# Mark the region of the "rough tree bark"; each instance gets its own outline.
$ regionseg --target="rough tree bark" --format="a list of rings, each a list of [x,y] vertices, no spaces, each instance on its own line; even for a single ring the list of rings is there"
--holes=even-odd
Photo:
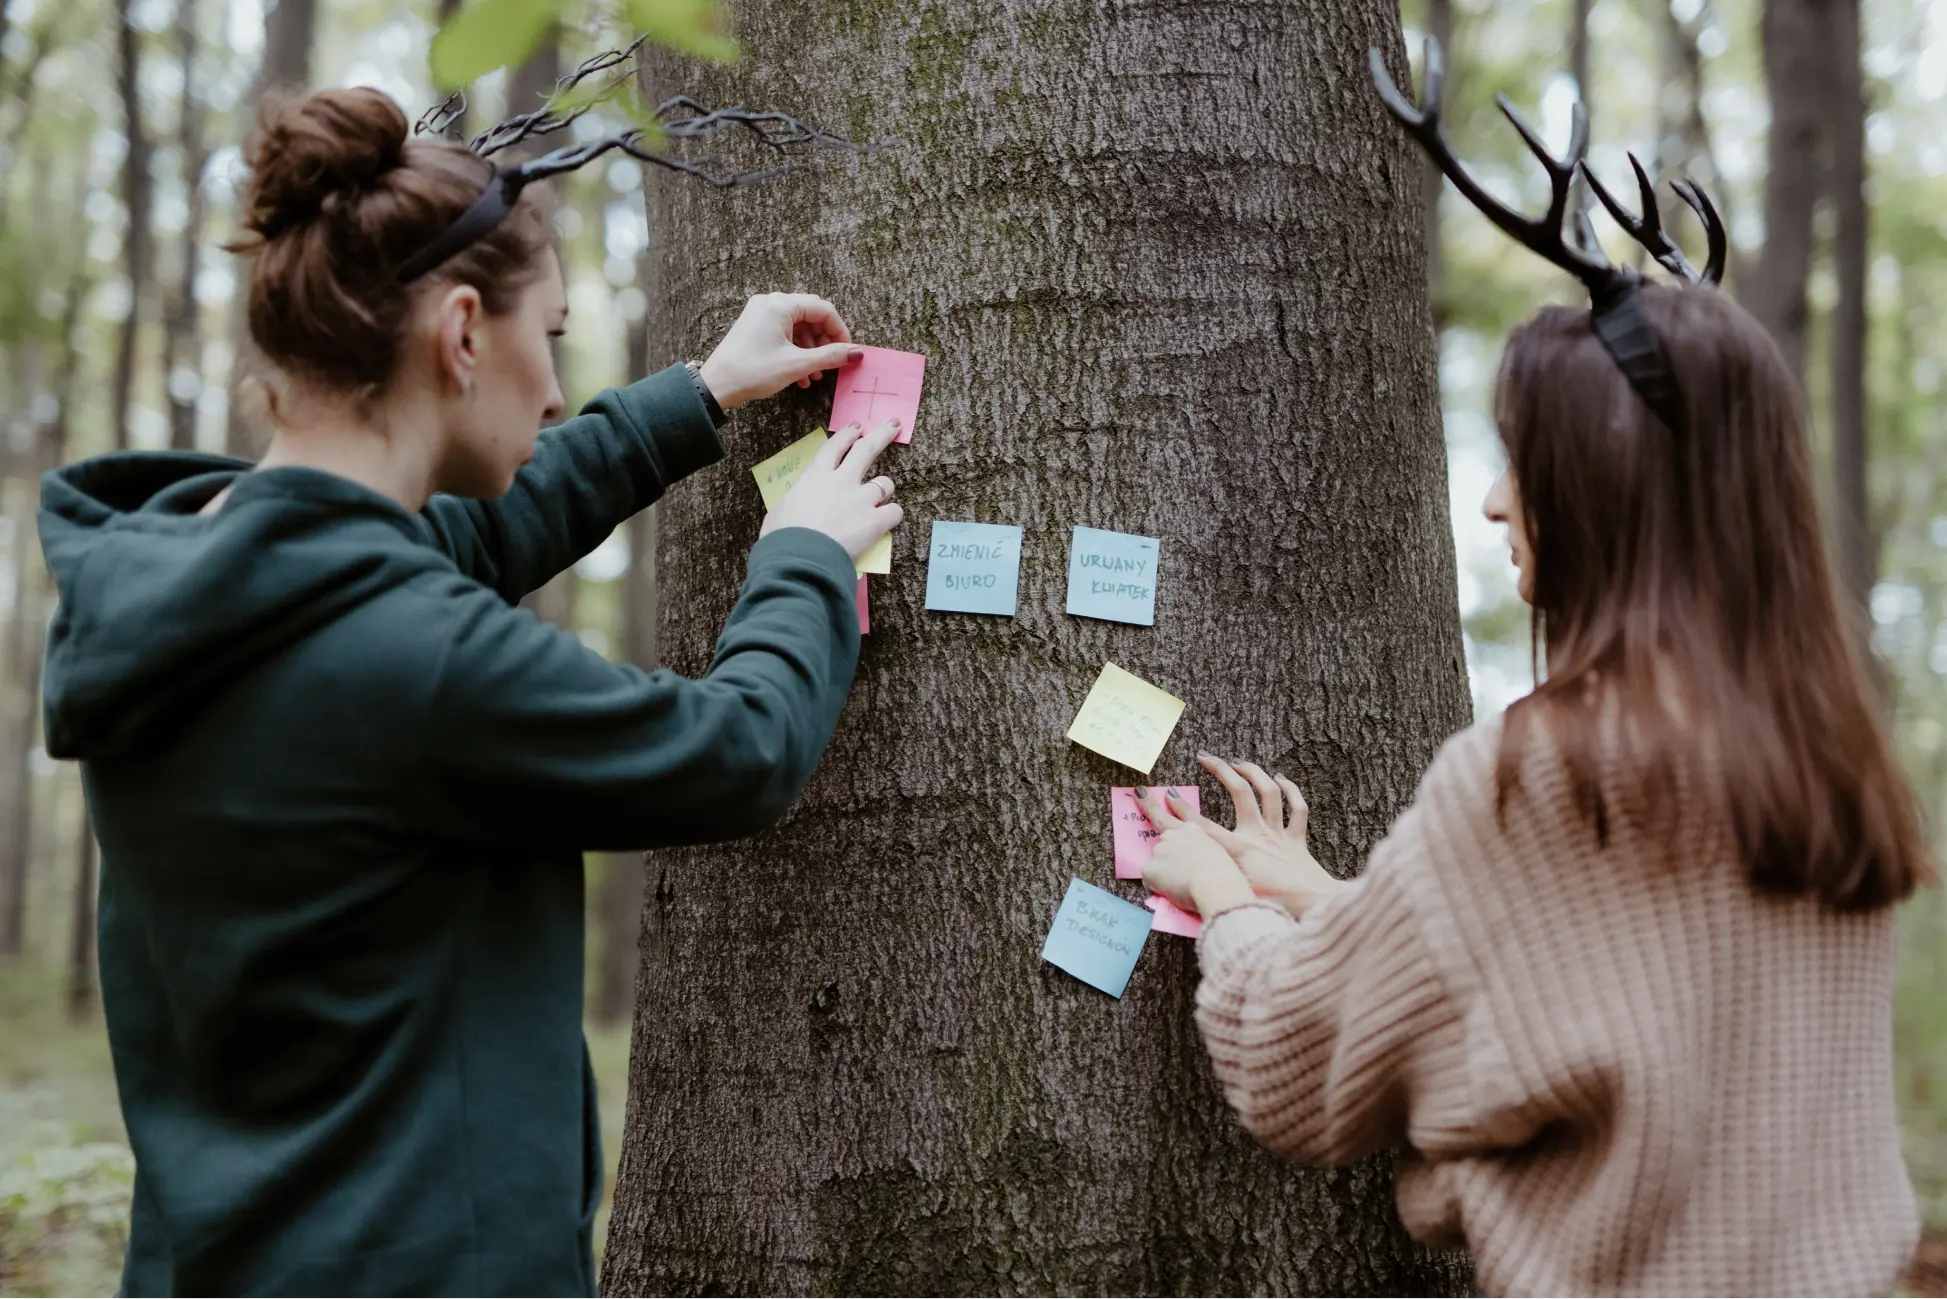
[[[191,450],[195,444],[197,411],[202,382],[200,317],[195,286],[201,266],[201,241],[206,205],[202,181],[210,154],[205,134],[205,111],[198,79],[200,6],[193,0],[180,0],[177,16],[177,51],[183,79],[179,113],[178,146],[188,212],[180,244],[179,276],[165,324],[165,370],[171,422],[170,447],[176,450]]]
[[[273,0],[264,14],[265,37],[262,62],[243,115],[245,136],[255,130],[257,112],[268,94],[301,91],[310,84],[312,55],[315,39],[317,0]],[[246,391],[256,358],[249,338],[247,317],[248,263],[233,261],[237,279],[230,315],[231,370],[228,382],[225,452],[234,456],[246,456],[261,450],[261,434],[253,422]]]
[[[625,1143],[603,1278],[609,1293],[1452,1293],[1466,1288],[1465,1262],[1418,1251],[1396,1222],[1387,1160],[1338,1171],[1296,1169],[1255,1146],[1221,1102],[1191,1018],[1196,962],[1190,942],[1156,935],[1119,1002],[1037,959],[1071,875],[1139,897],[1111,880],[1108,788],[1142,778],[1062,738],[1106,659],[1188,699],[1188,711],[1153,774],[1184,782],[1199,746],[1261,758],[1308,787],[1320,857],[1351,872],[1406,802],[1438,743],[1469,720],[1418,198],[1423,161],[1378,106],[1363,65],[1374,44],[1405,74],[1392,0],[1298,0],[1278,5],[1102,5],[1083,0],[925,0],[909,5],[750,5],[734,11],[746,61],[727,71],[654,58],[651,93],[694,90],[709,102],[787,106],[889,152],[727,195],[650,171],[652,352],[678,358],[708,344],[755,290],[805,288],[831,295],[862,340],[928,353],[927,391],[914,442],[888,455],[908,512],[889,579],[873,581],[873,620],[851,705],[821,769],[783,826],[754,840],[651,857]],[[678,670],[700,672],[737,588],[761,510],[745,468],[825,419],[830,383],[736,418],[729,461],[663,503],[662,654]],[[922,613],[927,529],[938,518],[1024,525],[1020,615],[1005,619]],[[1085,524],[1160,536],[1162,575],[1154,629],[1074,619],[1062,612],[1070,528]]]
[[[152,248],[150,149],[139,96],[140,36],[131,19],[131,0],[117,0],[117,80],[123,112],[126,150],[121,173],[121,189],[127,222],[124,268],[128,283],[128,310],[120,329],[113,381],[112,400],[116,450],[129,448],[129,416],[143,303],[150,289]]]
[[[1820,188],[1820,117],[1829,98],[1823,93],[1827,63],[1822,45],[1826,38],[1820,0],[1765,0],[1761,24],[1764,62],[1771,111],[1764,196],[1765,241],[1756,271],[1745,287],[1744,303],[1772,334],[1793,373],[1804,385],[1808,312],[1807,289],[1814,239],[1813,216]]]
[[[1830,105],[1826,120],[1831,136],[1829,193],[1836,215],[1833,250],[1837,295],[1829,336],[1835,544],[1841,591],[1863,661],[1872,663],[1870,597],[1877,573],[1877,549],[1869,509],[1867,470],[1869,456],[1865,380],[1868,321],[1868,213],[1865,135],[1867,104],[1862,78],[1859,0],[1830,0],[1827,47],[1831,58]]]

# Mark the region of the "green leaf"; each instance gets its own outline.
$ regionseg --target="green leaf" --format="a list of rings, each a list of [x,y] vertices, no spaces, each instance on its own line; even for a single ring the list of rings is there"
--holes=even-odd
[[[722,33],[723,12],[717,0],[626,0],[627,13],[634,28],[658,43],[675,50],[719,62],[731,62],[739,57],[739,49],[735,41]]]
[[[458,89],[497,69],[522,63],[544,39],[560,11],[562,0],[475,0],[449,20],[432,39],[429,62],[432,76],[442,90]]]

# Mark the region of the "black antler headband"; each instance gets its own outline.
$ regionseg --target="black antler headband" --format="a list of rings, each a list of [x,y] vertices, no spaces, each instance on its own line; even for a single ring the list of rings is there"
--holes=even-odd
[[[712,135],[728,127],[742,127],[760,144],[786,156],[781,165],[753,172],[730,172],[719,167],[713,154],[692,160],[655,152],[643,146],[644,129],[636,128],[556,150],[510,167],[496,164],[485,192],[440,235],[408,257],[396,272],[399,283],[407,283],[431,271],[485,235],[507,217],[527,184],[577,169],[612,150],[726,188],[754,183],[788,172],[799,161],[793,152],[806,146],[866,153],[870,146],[856,144],[776,112],[754,112],[740,108],[711,110],[681,95],[662,103],[653,114],[657,128],[666,139],[693,139]],[[474,137],[466,146],[485,158],[526,140],[563,130],[620,89],[630,73],[619,72],[571,110],[556,110],[563,94],[587,79],[629,61],[644,43],[642,37],[625,49],[596,55],[559,80],[554,93],[541,109],[515,116]],[[442,134],[466,109],[464,93],[456,93],[426,113],[415,126],[415,134]]]
[[[1636,291],[1643,281],[1632,268],[1610,264],[1589,228],[1585,211],[1574,213],[1574,245],[1563,236],[1570,194],[1578,167],[1605,208],[1666,269],[1692,283],[1718,284],[1723,274],[1727,247],[1725,229],[1706,193],[1692,180],[1673,182],[1673,190],[1705,223],[1710,248],[1705,270],[1697,272],[1662,228],[1653,185],[1632,153],[1630,159],[1638,180],[1644,215],[1633,218],[1589,171],[1585,158],[1588,134],[1586,113],[1579,103],[1574,108],[1569,150],[1555,158],[1503,95],[1495,98],[1499,107],[1549,174],[1552,201],[1540,219],[1526,218],[1493,198],[1464,169],[1447,143],[1439,121],[1445,67],[1438,42],[1428,37],[1425,48],[1422,98],[1417,110],[1397,91],[1376,48],[1370,52],[1371,74],[1385,106],[1478,210],[1510,237],[1580,279],[1591,294],[1593,329],[1637,393],[1671,430],[1684,433],[1683,403],[1667,353],[1641,310]]]

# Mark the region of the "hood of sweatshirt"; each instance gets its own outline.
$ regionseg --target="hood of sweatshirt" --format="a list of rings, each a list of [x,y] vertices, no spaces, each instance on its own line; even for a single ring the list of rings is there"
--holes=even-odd
[[[49,630],[43,692],[48,753],[58,758],[103,759],[134,754],[164,738],[243,673],[349,610],[429,570],[453,568],[416,517],[388,498],[335,475],[302,468],[252,469],[245,461],[185,453],[121,453],[61,468],[44,476],[39,524],[42,546],[60,598]],[[225,487],[232,488],[221,509],[206,516],[198,512]]]

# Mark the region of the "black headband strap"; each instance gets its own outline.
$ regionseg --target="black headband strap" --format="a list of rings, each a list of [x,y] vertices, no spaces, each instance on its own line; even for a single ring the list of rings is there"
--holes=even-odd
[[[505,169],[496,167],[485,192],[434,240],[420,249],[402,263],[397,273],[398,283],[409,283],[439,266],[492,230],[512,211],[528,179],[521,169]]]
[[[1638,293],[1642,280],[1634,278],[1614,281],[1592,292],[1591,324],[1596,334],[1633,389],[1668,428],[1680,434],[1686,430],[1683,401],[1669,357],[1642,310]]]

